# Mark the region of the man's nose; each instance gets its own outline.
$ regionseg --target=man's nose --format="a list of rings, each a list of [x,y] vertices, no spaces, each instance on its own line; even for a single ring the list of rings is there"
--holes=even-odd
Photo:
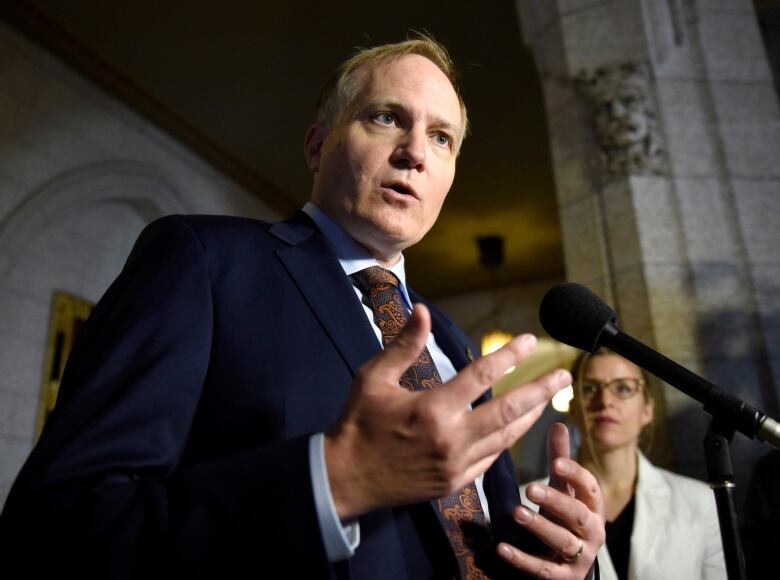
[[[406,169],[415,169],[422,172],[425,168],[427,148],[427,136],[423,131],[412,129],[401,136],[392,155],[392,162]]]

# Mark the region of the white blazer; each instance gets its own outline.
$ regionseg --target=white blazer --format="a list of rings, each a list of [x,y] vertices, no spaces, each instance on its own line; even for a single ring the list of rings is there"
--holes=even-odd
[[[635,496],[635,512],[630,547],[628,580],[651,580],[669,578],[699,580],[725,580],[727,577],[716,506],[713,491],[703,482],[678,475],[652,465],[642,454],[638,452],[638,475]],[[606,543],[598,552],[600,580],[618,580]],[[526,498],[525,484],[521,486],[521,496],[528,505],[538,510],[538,506]]]

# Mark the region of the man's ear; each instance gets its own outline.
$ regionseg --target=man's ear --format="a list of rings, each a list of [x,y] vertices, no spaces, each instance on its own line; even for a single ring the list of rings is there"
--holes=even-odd
[[[322,147],[328,132],[323,125],[318,122],[309,127],[304,140],[304,152],[307,164],[310,170],[316,173],[319,169]]]

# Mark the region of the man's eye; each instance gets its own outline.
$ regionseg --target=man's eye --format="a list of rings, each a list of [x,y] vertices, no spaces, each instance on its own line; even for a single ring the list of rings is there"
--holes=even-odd
[[[374,120],[381,124],[386,125],[391,125],[395,123],[395,117],[392,113],[386,112],[381,112],[374,115]]]
[[[445,134],[439,133],[434,136],[434,142],[437,144],[445,147],[450,145],[450,137]]]

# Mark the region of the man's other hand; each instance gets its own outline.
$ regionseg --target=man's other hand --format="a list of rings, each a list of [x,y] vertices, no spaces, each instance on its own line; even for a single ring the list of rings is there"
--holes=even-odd
[[[498,554],[508,563],[534,576],[548,578],[580,580],[589,576],[598,551],[605,541],[605,508],[602,494],[595,477],[571,458],[568,431],[562,423],[556,423],[550,429],[547,440],[547,447],[551,477],[549,486],[533,482],[526,490],[527,497],[540,506],[539,514],[525,506],[516,507],[514,513],[515,520],[542,540],[551,549],[547,554],[531,555],[505,543],[498,544]]]

